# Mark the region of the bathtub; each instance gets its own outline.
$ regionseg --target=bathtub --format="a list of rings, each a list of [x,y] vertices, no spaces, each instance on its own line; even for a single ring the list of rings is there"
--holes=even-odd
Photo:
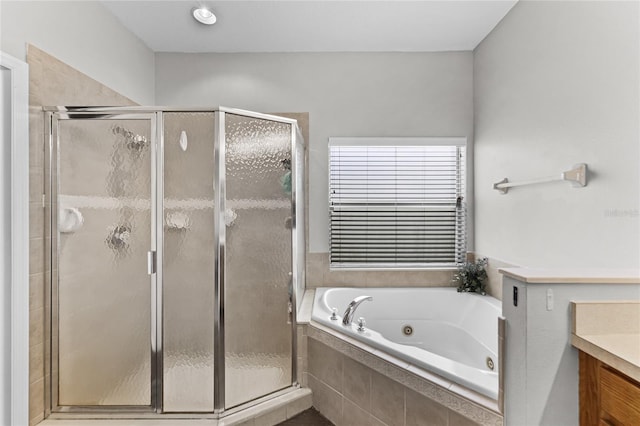
[[[458,293],[455,288],[445,287],[429,288],[320,288],[316,290],[311,320],[356,339],[374,348],[392,355],[410,364],[440,376],[495,400],[498,396],[498,319],[501,314],[501,302],[494,298],[473,293]],[[342,316],[349,302],[357,296],[372,296],[374,300],[361,303],[349,326],[342,326]],[[364,331],[358,331],[357,321],[362,316],[366,323]],[[337,320],[331,320],[332,308],[337,308]]]

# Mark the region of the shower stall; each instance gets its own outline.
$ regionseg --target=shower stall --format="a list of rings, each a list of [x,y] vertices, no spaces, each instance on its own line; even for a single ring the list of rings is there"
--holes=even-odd
[[[296,309],[304,282],[304,142],[295,119],[226,108],[197,109],[130,107],[46,107],[47,189],[50,283],[47,287],[46,353],[47,403],[50,413],[203,413],[215,418],[296,387]]]

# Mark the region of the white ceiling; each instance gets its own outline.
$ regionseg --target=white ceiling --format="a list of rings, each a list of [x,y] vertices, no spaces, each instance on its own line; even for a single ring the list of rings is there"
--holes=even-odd
[[[156,52],[362,52],[385,51],[416,52],[473,50],[515,4],[517,0],[427,1],[423,0],[367,1],[308,0],[276,1],[271,0],[235,1],[167,0],[154,1],[102,0],[106,7],[130,30]],[[219,18],[214,26],[199,25],[190,15],[191,8],[199,4],[209,6]]]

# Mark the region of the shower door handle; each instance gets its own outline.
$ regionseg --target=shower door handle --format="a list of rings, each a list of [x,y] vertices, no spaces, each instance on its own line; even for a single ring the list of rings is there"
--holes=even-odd
[[[147,256],[147,271],[148,275],[152,275],[156,273],[157,267],[157,261],[156,252],[154,251],[148,251]]]

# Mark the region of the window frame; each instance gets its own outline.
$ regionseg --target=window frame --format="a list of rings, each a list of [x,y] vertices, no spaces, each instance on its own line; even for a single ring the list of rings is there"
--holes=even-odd
[[[328,175],[329,233],[329,269],[335,271],[400,270],[454,270],[462,262],[466,260],[469,240],[468,236],[469,220],[467,206],[467,194],[469,190],[467,171],[469,167],[468,162],[467,137],[330,137],[328,145],[328,158],[327,167]],[[370,263],[366,262],[358,263],[338,263],[332,261],[332,217],[333,213],[332,194],[332,170],[331,163],[333,146],[379,146],[383,147],[396,146],[454,146],[462,149],[459,153],[462,164],[455,169],[461,181],[462,187],[458,192],[458,205],[462,210],[455,210],[456,222],[454,233],[456,248],[459,244],[458,235],[462,231],[462,250],[455,249],[455,261],[438,263],[434,262],[412,263],[405,264],[389,262]],[[462,225],[457,222],[461,214],[463,219]]]

